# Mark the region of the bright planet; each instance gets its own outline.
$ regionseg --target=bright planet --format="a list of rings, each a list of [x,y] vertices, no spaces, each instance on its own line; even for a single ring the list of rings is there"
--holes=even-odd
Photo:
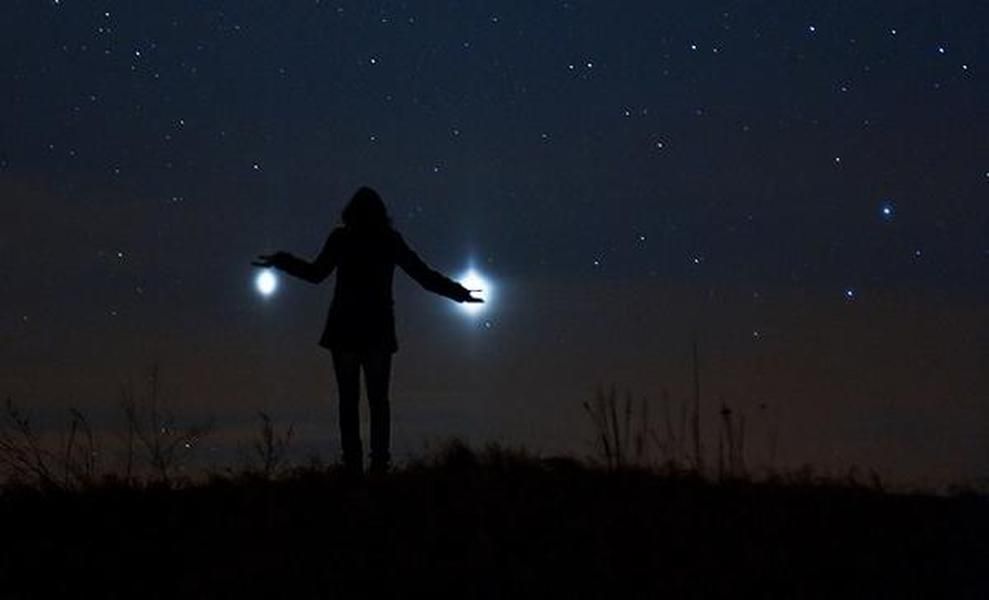
[[[266,269],[257,274],[255,281],[255,286],[257,290],[262,296],[267,297],[271,295],[276,291],[278,284],[277,278],[271,270]]]
[[[472,291],[474,297],[482,299],[484,303],[471,303],[465,302],[458,305],[461,310],[469,315],[476,315],[480,314],[489,308],[492,296],[492,287],[490,282],[472,267],[458,277],[457,279],[463,286]]]

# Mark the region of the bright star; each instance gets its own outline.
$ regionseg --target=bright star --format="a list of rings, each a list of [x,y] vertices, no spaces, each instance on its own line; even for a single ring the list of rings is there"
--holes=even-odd
[[[473,296],[482,299],[484,303],[471,303],[465,302],[459,304],[459,308],[464,312],[472,316],[477,315],[489,308],[492,297],[492,284],[473,268],[470,268],[458,278],[459,282],[466,288],[473,292]]]
[[[887,222],[892,221],[895,215],[895,208],[892,202],[887,200],[882,202],[880,206],[880,215],[883,220]]]
[[[257,290],[262,296],[267,297],[271,295],[276,291],[278,283],[277,279],[273,272],[269,269],[264,269],[255,277],[255,286]]]

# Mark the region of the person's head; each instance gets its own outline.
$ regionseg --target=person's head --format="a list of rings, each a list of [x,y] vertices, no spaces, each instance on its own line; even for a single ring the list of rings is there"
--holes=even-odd
[[[390,219],[383,201],[376,191],[368,187],[360,187],[342,211],[342,220],[345,226],[363,229],[385,228],[390,226]]]

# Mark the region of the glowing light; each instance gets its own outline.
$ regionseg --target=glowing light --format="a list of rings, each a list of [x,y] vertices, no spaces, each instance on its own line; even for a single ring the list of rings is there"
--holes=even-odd
[[[883,221],[889,222],[893,220],[895,216],[895,206],[891,201],[887,200],[882,202],[880,206],[880,215]]]
[[[278,281],[272,270],[266,269],[257,274],[255,281],[255,286],[258,292],[263,296],[267,297],[273,294],[277,290]]]
[[[473,296],[482,299],[484,303],[471,303],[465,302],[458,305],[461,310],[469,315],[477,315],[489,308],[492,296],[492,286],[490,282],[475,270],[471,268],[461,275],[458,279],[461,284],[468,289],[473,291]]]

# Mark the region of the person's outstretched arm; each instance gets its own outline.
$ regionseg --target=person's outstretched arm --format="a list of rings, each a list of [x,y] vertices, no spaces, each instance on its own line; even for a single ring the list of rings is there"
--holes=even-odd
[[[396,262],[402,269],[425,289],[458,302],[478,302],[479,299],[472,297],[470,291],[458,283],[432,269],[409,247],[401,236],[396,233]]]
[[[264,267],[274,267],[296,277],[315,284],[320,283],[330,275],[336,266],[340,239],[340,229],[335,229],[329,236],[320,252],[314,261],[310,262],[285,252],[279,252],[269,255],[261,255],[252,265]]]

